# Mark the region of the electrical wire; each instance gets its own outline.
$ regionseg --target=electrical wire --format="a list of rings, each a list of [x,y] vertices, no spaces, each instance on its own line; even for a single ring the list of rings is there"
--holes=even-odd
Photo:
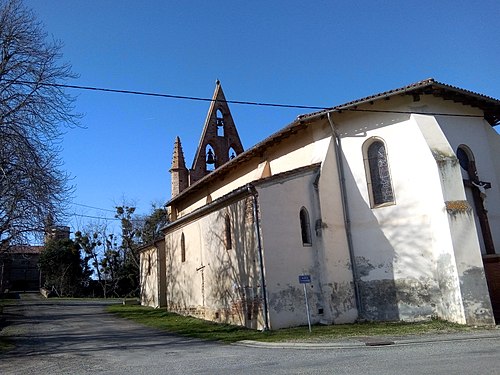
[[[28,81],[18,80],[3,80],[6,82],[17,84],[24,84],[31,85],[35,84],[43,86],[74,89],[105,92],[126,94],[146,96],[166,98],[210,102],[224,102],[230,104],[235,104],[259,106],[289,108],[302,109],[325,110],[329,108],[325,107],[299,105],[283,104],[247,101],[227,100],[221,100],[199,97],[178,95],[157,93],[129,90],[115,89],[86,86],[62,84],[37,82],[37,83]]]
[[[107,217],[103,217],[87,215],[79,214],[75,213],[72,213],[68,215],[71,216],[73,216],[80,217],[96,219],[109,220],[120,221],[123,219],[114,217],[113,218]],[[132,221],[144,221],[141,219],[133,219],[133,218],[129,220]]]
[[[115,213],[117,212],[114,210],[102,208],[86,205],[85,204],[71,203],[72,205],[84,207],[98,210],[110,212]]]
[[[319,110],[317,111],[330,110],[341,113],[345,111],[352,112],[386,113],[405,114],[415,114],[438,115],[456,117],[470,117],[481,118],[484,116],[463,114],[443,113],[438,112],[432,113],[427,112],[409,111],[383,110],[370,109],[348,108],[338,108],[314,106],[270,103],[262,102],[243,101],[233,100],[219,100],[208,98],[159,93],[155,93],[131,90],[105,88],[90,86],[73,85],[52,83],[35,82],[20,80],[7,80],[6,78],[5,82],[16,84],[38,85],[52,87],[65,88],[92,91],[127,94],[146,96],[196,101],[213,102],[217,101],[231,104],[235,104],[259,106],[285,108]],[[308,114],[298,117],[308,117]]]

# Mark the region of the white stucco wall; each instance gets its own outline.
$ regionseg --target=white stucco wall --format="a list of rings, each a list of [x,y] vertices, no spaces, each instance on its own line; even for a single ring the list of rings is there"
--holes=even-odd
[[[262,327],[263,319],[261,310],[259,265],[253,219],[252,207],[247,198],[243,199],[206,214],[169,231],[166,236],[167,304],[170,310],[200,317],[205,319],[242,325],[252,328]],[[232,244],[230,249],[226,249],[225,229],[226,215],[230,215]],[[185,262],[181,258],[181,237],[183,233],[185,240]]]
[[[304,290],[298,279],[301,274],[311,275],[312,283],[306,285],[310,307],[312,322],[317,323],[321,321],[341,323],[354,320],[356,315],[352,288],[350,272],[346,271],[349,260],[344,248],[336,248],[330,243],[327,248],[323,237],[324,229],[315,230],[317,220],[321,219],[317,195],[314,183],[320,171],[309,171],[302,174],[290,177],[268,184],[262,184],[258,186],[264,254],[265,260],[270,322],[273,329],[307,324]],[[302,241],[299,213],[303,206],[308,211],[312,238],[312,245],[304,245]],[[338,274],[332,273],[337,265],[342,270]]]
[[[444,205],[447,200],[465,200],[464,188],[457,168],[448,169],[449,176],[443,176],[443,169],[439,168],[435,154],[445,150],[448,156],[453,157],[453,153],[436,120],[430,115],[409,115],[388,112],[368,114],[348,114],[336,118],[341,135],[346,173],[346,181],[352,224],[353,244],[359,275],[363,314],[370,319],[401,319],[405,320],[426,319],[434,314],[450,320],[465,323],[464,303],[460,291],[465,270],[480,264],[482,258],[476,253],[467,257],[459,250],[460,258],[457,263],[455,251],[460,248],[477,246],[473,220],[466,226],[450,221]],[[369,195],[363,157],[363,143],[373,137],[382,139],[385,143],[396,204],[372,208]],[[390,110],[405,112],[415,108],[410,97],[391,100]],[[419,110],[433,112],[439,108],[432,98],[419,102]],[[455,105],[454,111],[460,113],[462,105]],[[376,110],[385,110],[379,106]]]
[[[140,257],[140,272],[141,278],[140,282],[141,294],[141,305],[153,307],[160,307],[159,290],[159,282],[158,275],[159,271],[158,256],[157,248],[153,247],[141,252]]]
[[[435,277],[436,265],[432,248],[434,234],[431,227],[430,205],[436,201],[437,187],[439,183],[436,179],[434,161],[417,126],[407,115],[387,114],[374,114],[366,116],[352,116],[345,121],[341,121],[339,126],[342,137],[342,144],[345,160],[346,182],[352,225],[353,246],[359,274],[363,314],[369,319],[403,319],[410,320],[429,317],[433,314],[436,295],[439,287]],[[367,184],[363,154],[363,143],[372,137],[377,137],[385,141],[396,204],[372,209]],[[411,290],[423,291],[420,295],[415,296]]]
[[[439,116],[438,121],[442,129],[452,148],[456,152],[459,145],[466,145],[473,153],[480,180],[490,182],[492,188],[487,190],[487,197],[486,202],[489,221],[496,253],[500,253],[500,230],[495,229],[500,227],[500,157],[500,136],[483,118],[465,117],[451,117]],[[485,252],[484,245],[480,237],[481,250],[484,255]],[[480,228],[479,221],[475,212],[475,217],[476,227]],[[468,178],[467,173],[461,169],[463,178]],[[468,200],[473,204],[472,196],[468,196]],[[478,115],[477,109],[473,114]]]

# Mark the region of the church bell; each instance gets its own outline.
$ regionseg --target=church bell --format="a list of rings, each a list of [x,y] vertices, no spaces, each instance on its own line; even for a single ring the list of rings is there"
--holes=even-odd
[[[211,149],[209,149],[207,153],[206,165],[207,164],[211,164],[209,165],[215,164],[215,160],[214,155]]]

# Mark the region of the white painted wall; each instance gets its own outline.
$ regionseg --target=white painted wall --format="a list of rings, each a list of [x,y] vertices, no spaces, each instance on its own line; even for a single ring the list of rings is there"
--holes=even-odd
[[[365,114],[347,114],[334,117],[341,132],[346,174],[346,180],[352,224],[354,251],[360,275],[361,293],[365,317],[376,319],[400,319],[407,320],[424,319],[436,314],[450,320],[464,322],[469,310],[465,311],[460,286],[464,289],[464,277],[471,268],[481,266],[481,256],[473,250],[466,255],[462,248],[479,248],[473,221],[464,217],[461,221],[450,222],[445,206],[446,200],[465,200],[465,194],[459,171],[456,167],[443,170],[437,162],[441,154],[447,158],[455,158],[453,151],[434,117],[430,115],[409,115],[394,113]],[[395,197],[395,204],[376,208],[371,207],[363,158],[363,143],[373,137],[381,138],[385,142]],[[391,100],[391,110],[404,112],[415,108],[410,97]],[[432,99],[419,102],[419,111],[435,112],[440,107]],[[452,109],[457,113],[461,113],[463,105],[455,105]],[[382,111],[389,105],[386,101],[376,109]],[[480,300],[486,304],[483,289]]]
[[[239,201],[209,213],[167,233],[166,238],[166,254],[168,305],[170,310],[201,317],[205,319],[242,325],[252,328],[260,328],[263,323],[259,297],[261,293],[256,242],[253,226],[252,206],[248,202],[247,197]],[[231,249],[226,249],[225,236],[225,214],[230,216],[232,243]],[[181,256],[180,239],[183,232],[186,248],[186,260],[182,263]]]
[[[159,284],[158,273],[159,267],[157,250],[154,246],[141,252],[140,257],[140,272],[141,278],[140,282],[141,286],[141,305],[153,307],[159,307],[160,303],[159,298]]]
[[[492,188],[487,190],[487,198],[486,202],[488,213],[488,217],[495,247],[496,253],[500,253],[500,231],[495,228],[500,228],[500,136],[486,121],[481,118],[459,117],[439,117],[438,121],[453,150],[456,152],[459,145],[464,144],[470,148],[474,155],[480,180],[491,182]],[[476,227],[480,228],[476,214],[475,216]],[[464,178],[468,178],[466,172],[462,170],[462,174]],[[485,253],[484,246],[481,240],[482,252]],[[467,199],[472,203],[472,196]]]

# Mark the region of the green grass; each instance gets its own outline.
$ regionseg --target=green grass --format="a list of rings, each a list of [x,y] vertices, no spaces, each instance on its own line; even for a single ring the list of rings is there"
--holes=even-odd
[[[310,342],[361,336],[399,336],[459,332],[473,329],[471,327],[450,323],[440,320],[434,320],[416,323],[393,322],[379,323],[370,322],[340,325],[318,325],[312,327],[312,333],[309,333],[307,326],[262,332],[241,327],[210,322],[190,317],[183,316],[168,312],[162,309],[156,309],[140,306],[109,305],[107,310],[120,316],[151,327],[189,337],[220,341],[228,343],[244,340],[269,341],[277,342],[282,341],[306,341]]]

